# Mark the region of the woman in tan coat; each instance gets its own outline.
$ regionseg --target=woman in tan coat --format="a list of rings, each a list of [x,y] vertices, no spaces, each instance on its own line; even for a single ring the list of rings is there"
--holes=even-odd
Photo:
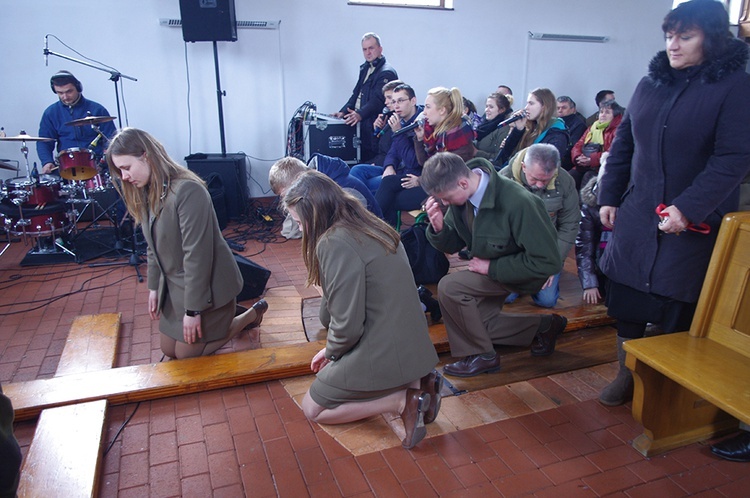
[[[318,374],[302,403],[305,415],[313,421],[328,424],[346,423],[386,412],[401,413],[406,435],[401,444],[407,449],[416,445],[426,434],[424,424],[434,420],[439,409],[441,376],[433,370],[437,362],[437,355],[428,334],[427,325],[405,251],[395,230],[369,212],[355,199],[346,193],[329,178],[316,171],[309,171],[302,174],[286,193],[284,204],[293,219],[299,223],[303,235],[302,244],[303,257],[308,271],[308,284],[318,285],[322,288],[321,321],[328,330],[326,347],[312,358],[311,369]]]
[[[221,234],[208,192],[202,180],[192,172],[176,164],[157,140],[145,131],[126,127],[113,138],[106,155],[115,186],[123,198],[130,214],[141,227],[148,246],[148,311],[153,320],[159,319],[162,352],[171,358],[184,358],[212,354],[247,326],[259,326],[267,306],[266,301],[260,300],[250,309],[235,318],[236,298],[243,286],[242,276],[230,250]]]

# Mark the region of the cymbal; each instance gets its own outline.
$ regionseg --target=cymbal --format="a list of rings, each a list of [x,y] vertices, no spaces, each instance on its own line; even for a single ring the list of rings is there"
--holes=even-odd
[[[87,116],[87,117],[79,119],[65,123],[65,125],[74,126],[79,126],[90,125],[108,122],[112,121],[116,119],[116,117],[110,116]]]
[[[0,162],[0,169],[4,169],[8,170],[17,171],[16,167],[13,166],[4,162]]]
[[[23,133],[16,136],[0,137],[0,141],[53,141],[56,139],[51,138],[41,137],[37,137],[31,136]]]

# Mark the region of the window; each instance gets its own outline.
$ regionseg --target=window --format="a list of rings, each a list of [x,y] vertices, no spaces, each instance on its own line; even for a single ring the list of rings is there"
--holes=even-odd
[[[451,10],[453,9],[453,0],[348,0],[348,4],[353,5],[376,5],[383,6],[408,7],[429,8]]]

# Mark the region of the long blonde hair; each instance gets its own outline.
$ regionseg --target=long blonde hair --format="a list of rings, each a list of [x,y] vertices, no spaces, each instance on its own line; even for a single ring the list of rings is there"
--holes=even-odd
[[[517,152],[533,144],[540,135],[552,125],[557,116],[556,103],[556,98],[552,91],[546,88],[537,88],[529,92],[543,105],[543,111],[537,120],[527,120],[526,125],[526,130],[522,139],[516,149]]]
[[[362,203],[341,189],[335,182],[325,175],[315,170],[310,170],[301,174],[287,191],[284,200],[285,209],[294,208],[299,218],[302,231],[302,254],[308,272],[307,285],[320,285],[321,279],[319,261],[317,255],[317,245],[324,234],[334,227],[346,228],[353,233],[355,238],[366,236],[373,239],[391,253],[395,253],[401,238],[393,228],[367,210]]]
[[[461,125],[463,112],[463,98],[458,88],[453,87],[450,90],[444,87],[437,87],[429,90],[427,94],[433,97],[436,107],[441,108],[445,108],[447,111],[445,118],[435,126],[434,135],[437,136]]]
[[[113,183],[116,189],[123,199],[128,211],[137,223],[141,224],[149,212],[156,213],[167,194],[173,179],[186,179],[195,181],[205,186],[203,180],[194,173],[179,165],[169,156],[161,143],[148,133],[136,128],[128,127],[119,131],[111,141],[106,154],[106,158],[111,176],[115,179]],[[121,171],[113,164],[112,155],[125,155],[139,158],[143,157],[150,169],[149,183],[143,188],[139,188],[127,182],[123,182]]]

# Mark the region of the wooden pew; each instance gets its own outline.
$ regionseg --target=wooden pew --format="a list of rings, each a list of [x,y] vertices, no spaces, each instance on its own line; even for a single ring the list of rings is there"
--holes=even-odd
[[[623,345],[627,353],[626,365],[634,372],[635,388],[632,408],[634,418],[644,425],[644,433],[633,441],[633,446],[643,454],[649,456],[736,429],[739,420],[750,424],[750,212],[728,214],[722,224],[690,330],[685,332],[628,341]]]

